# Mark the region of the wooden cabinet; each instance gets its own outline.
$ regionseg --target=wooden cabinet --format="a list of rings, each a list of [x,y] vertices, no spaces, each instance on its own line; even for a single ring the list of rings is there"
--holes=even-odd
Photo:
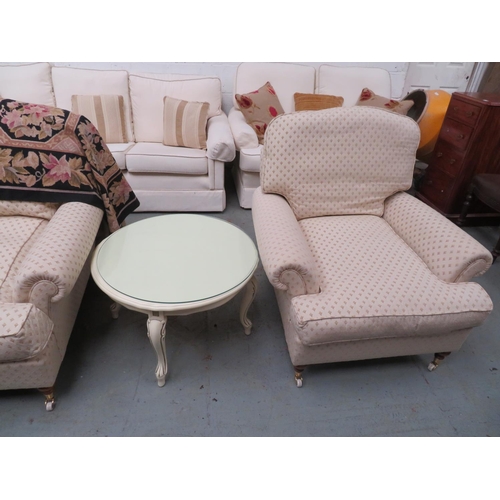
[[[454,92],[452,96],[441,130],[425,174],[420,183],[417,197],[448,217],[453,218],[458,217],[467,192],[468,186],[473,176],[478,173],[500,173],[500,94],[472,93]],[[469,217],[484,218],[500,216],[484,206],[478,205]]]

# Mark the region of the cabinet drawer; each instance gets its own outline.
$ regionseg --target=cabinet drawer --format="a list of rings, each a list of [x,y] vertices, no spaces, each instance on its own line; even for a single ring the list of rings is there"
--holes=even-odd
[[[452,99],[448,108],[446,116],[453,119],[461,122],[471,126],[475,125],[479,116],[481,109],[481,107],[461,101],[457,99]]]
[[[454,120],[449,119],[445,119],[440,134],[439,139],[446,141],[461,151],[464,151],[467,147],[470,138],[473,132],[473,129],[461,123]]]
[[[421,183],[419,191],[433,203],[444,212],[448,210],[450,195],[453,189],[454,183],[454,178],[442,171],[437,169],[429,169],[432,167],[428,167],[427,171]]]
[[[445,172],[453,176],[457,175],[460,171],[463,163],[464,156],[464,152],[451,148],[448,143],[439,140],[435,147],[429,166],[432,169],[436,168]]]

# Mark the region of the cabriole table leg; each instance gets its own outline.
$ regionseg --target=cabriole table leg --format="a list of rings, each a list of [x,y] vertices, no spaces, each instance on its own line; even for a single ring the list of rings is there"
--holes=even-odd
[[[242,299],[240,310],[240,320],[244,328],[245,334],[248,335],[251,333],[252,322],[248,319],[247,314],[250,307],[255,297],[257,290],[257,281],[254,275],[251,279],[246,286]]]
[[[150,312],[148,315],[147,327],[148,331],[148,336],[151,343],[156,352],[158,359],[158,363],[156,369],[156,375],[159,387],[165,386],[165,380],[167,372],[167,364],[165,340],[165,333],[167,318],[165,314],[161,312]]]

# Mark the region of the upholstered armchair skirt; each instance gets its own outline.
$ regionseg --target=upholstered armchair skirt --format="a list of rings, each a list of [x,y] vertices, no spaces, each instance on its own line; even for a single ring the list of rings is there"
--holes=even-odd
[[[339,108],[330,110],[297,113],[276,118],[266,132],[261,176],[262,186],[255,191],[252,212],[261,259],[268,278],[275,289],[291,360],[296,369],[297,385],[302,385],[301,370],[311,364],[430,353],[438,354],[431,369],[449,352],[458,350],[472,329],[484,321],[492,309],[492,302],[480,284],[467,281],[487,270],[492,261],[490,252],[462,230],[429,207],[405,192],[411,186],[411,173],[419,138],[418,128],[410,119],[376,109]]]

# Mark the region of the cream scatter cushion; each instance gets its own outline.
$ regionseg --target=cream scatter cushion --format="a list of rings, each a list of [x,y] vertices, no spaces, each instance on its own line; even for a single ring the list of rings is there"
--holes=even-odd
[[[127,142],[126,133],[123,95],[72,95],[72,111],[89,119],[97,129],[103,140],[107,143],[123,143]]]
[[[406,115],[415,102],[410,100],[402,101],[398,101],[377,95],[371,90],[364,87],[356,104],[358,106],[371,106],[381,108],[388,111],[395,112],[401,114]]]
[[[163,144],[170,146],[179,146],[197,149],[206,149],[206,142],[207,138],[206,129],[208,117],[209,102],[193,102],[176,99],[167,96],[164,97],[163,132]]]

